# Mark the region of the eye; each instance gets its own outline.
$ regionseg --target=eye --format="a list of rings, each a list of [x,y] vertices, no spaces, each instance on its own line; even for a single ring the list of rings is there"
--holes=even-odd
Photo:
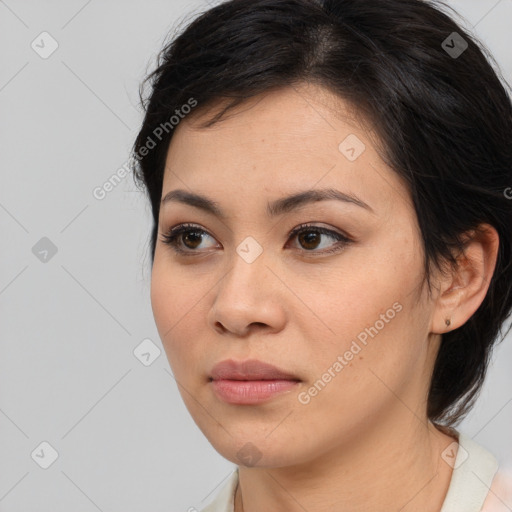
[[[308,253],[320,254],[332,253],[340,251],[353,240],[338,232],[324,227],[307,224],[302,224],[293,230],[289,235],[289,239],[296,238],[302,247],[302,251]],[[171,229],[166,233],[162,234],[162,242],[172,247],[176,253],[188,256],[198,255],[201,251],[198,249],[205,238],[215,239],[204,230],[193,224],[181,224]],[[322,238],[329,238],[336,243],[328,244],[328,248],[320,250],[315,250],[322,245]],[[209,247],[215,247],[215,243]]]
[[[197,250],[198,246],[202,243],[203,237],[207,236],[213,239],[208,233],[196,225],[190,224],[181,224],[171,229],[162,235],[162,242],[171,246],[177,253],[189,255],[187,254]],[[185,250],[180,243],[181,241],[186,248]]]
[[[302,224],[293,230],[290,235],[290,238],[297,237],[298,242],[305,248],[305,252],[311,252],[320,254],[332,253],[340,251],[347,245],[352,242],[352,239],[336,231],[324,227],[307,224]],[[326,237],[337,242],[329,245],[327,249],[319,250],[314,250],[322,245],[321,242],[322,237]]]

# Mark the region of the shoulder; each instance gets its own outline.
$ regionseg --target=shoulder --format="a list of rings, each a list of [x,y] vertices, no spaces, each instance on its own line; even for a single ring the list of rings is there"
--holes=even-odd
[[[483,506],[482,512],[509,512],[512,508],[512,467],[504,467],[499,469],[494,478]]]
[[[495,456],[485,448],[469,437],[455,430],[452,430],[458,440],[458,447],[453,467],[452,478],[444,504],[441,512],[454,512],[462,510],[470,512],[510,512],[512,508],[512,466],[500,466]],[[449,459],[442,457],[451,465]]]
[[[238,466],[233,471],[224,481],[221,485],[219,490],[212,500],[206,507],[202,508],[199,512],[234,512],[234,496],[238,481]]]
[[[499,468],[498,462],[494,455],[472,439],[454,430],[454,436],[458,441],[444,451],[441,458],[453,468],[450,484],[440,512],[480,512],[489,494],[489,490]]]

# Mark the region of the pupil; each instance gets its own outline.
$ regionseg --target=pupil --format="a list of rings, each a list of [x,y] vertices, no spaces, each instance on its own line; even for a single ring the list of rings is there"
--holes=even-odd
[[[185,235],[184,240],[185,238],[188,242],[192,237],[193,240],[194,236],[196,238],[196,242],[199,242],[195,245],[194,246],[194,241],[192,241],[192,247],[190,248],[195,248],[196,246],[200,244],[201,240],[201,234],[200,234],[196,232],[189,232],[189,233]],[[188,246],[187,242],[184,244]]]
[[[318,242],[318,238],[320,234],[315,232],[310,231],[305,234],[301,235],[301,241],[305,239],[306,239],[305,245],[310,249],[315,248]],[[314,247],[310,247],[307,245],[312,243]]]

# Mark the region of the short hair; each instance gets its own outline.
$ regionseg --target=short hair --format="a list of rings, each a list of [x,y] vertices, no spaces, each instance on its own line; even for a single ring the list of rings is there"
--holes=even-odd
[[[452,426],[466,415],[481,390],[492,350],[502,332],[502,327],[511,310],[512,210],[512,106],[506,83],[493,57],[482,43],[456,23],[446,11],[452,8],[440,1],[406,0],[230,0],[203,12],[162,48],[155,68],[142,83],[139,93],[145,117],[132,149],[134,180],[149,194],[154,222],[151,238],[151,260],[153,265],[166,156],[173,132],[169,117],[193,100],[198,106],[193,113],[228,102],[220,112],[201,127],[206,128],[220,121],[228,110],[257,95],[275,89],[307,83],[319,85],[351,105],[372,125],[381,143],[382,159],[404,180],[413,203],[421,231],[425,276],[431,293],[430,273],[433,265],[442,270],[444,261],[456,265],[455,253],[464,253],[463,234],[486,222],[496,229],[500,238],[496,266],[484,301],[465,324],[443,335],[431,378],[426,416],[440,425]],[[150,95],[144,99],[145,84],[150,84]]]

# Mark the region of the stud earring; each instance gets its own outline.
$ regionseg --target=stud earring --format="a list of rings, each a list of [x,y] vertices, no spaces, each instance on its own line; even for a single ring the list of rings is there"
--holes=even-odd
[[[446,319],[445,322],[446,326],[450,326],[451,322],[451,321],[450,319]]]

